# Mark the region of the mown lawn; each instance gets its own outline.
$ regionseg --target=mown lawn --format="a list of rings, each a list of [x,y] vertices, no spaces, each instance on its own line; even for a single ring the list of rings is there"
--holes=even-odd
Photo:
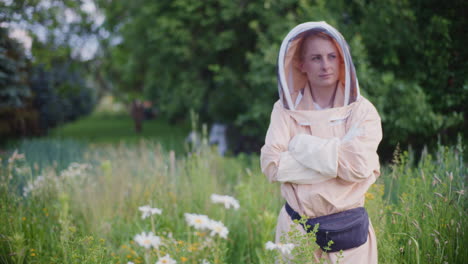
[[[88,143],[99,144],[136,143],[143,139],[159,142],[166,150],[174,150],[178,153],[183,153],[185,150],[185,139],[190,131],[190,126],[187,122],[171,125],[167,120],[159,118],[152,120],[147,120],[143,122],[143,129],[141,133],[136,133],[134,127],[134,122],[128,114],[118,114],[116,115],[96,113],[83,118],[75,122],[69,123],[54,129],[50,132],[49,137],[57,139],[70,139],[77,140]]]

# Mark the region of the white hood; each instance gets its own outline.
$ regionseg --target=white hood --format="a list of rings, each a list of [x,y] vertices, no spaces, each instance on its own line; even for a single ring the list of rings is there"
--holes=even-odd
[[[296,110],[297,103],[302,99],[300,95],[294,104],[292,94],[299,93],[304,94],[304,88],[307,82],[307,76],[299,70],[297,61],[300,60],[299,49],[307,32],[314,31],[325,33],[331,37],[334,41],[344,62],[340,72],[339,83],[343,90],[343,102],[338,106],[346,106],[355,101],[360,97],[358,80],[347,43],[341,34],[334,28],[325,22],[307,22],[298,25],[289,32],[283,41],[279,52],[278,63],[278,85],[280,101],[285,109]]]

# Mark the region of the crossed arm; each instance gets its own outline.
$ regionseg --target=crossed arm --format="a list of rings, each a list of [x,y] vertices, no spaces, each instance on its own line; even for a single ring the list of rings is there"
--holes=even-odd
[[[382,138],[380,118],[374,107],[369,104],[353,110],[348,123],[347,134],[342,138],[331,138],[327,139],[306,134],[298,134],[291,138],[289,130],[291,120],[282,109],[277,107],[273,109],[271,120],[264,145],[261,151],[261,165],[263,173],[268,177],[270,181],[289,182],[300,184],[316,184],[337,177],[349,182],[360,182],[365,180],[379,172],[379,160],[376,150]]]

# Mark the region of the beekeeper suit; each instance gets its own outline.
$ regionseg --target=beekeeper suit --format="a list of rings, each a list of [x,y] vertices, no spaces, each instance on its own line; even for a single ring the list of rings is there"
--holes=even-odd
[[[339,32],[325,22],[308,22],[297,26],[286,36],[281,45],[278,61],[278,77],[279,99],[273,106],[270,123],[261,152],[261,169],[271,182],[280,182],[282,195],[290,206],[297,212],[310,218],[328,215],[363,206],[366,192],[380,174],[379,160],[376,150],[382,138],[381,120],[374,106],[365,98],[360,95],[358,81],[347,43]],[[339,76],[331,106],[323,109],[313,99],[313,90],[306,75],[299,67],[301,59],[301,44],[310,32],[320,32],[331,37],[341,57]],[[369,224],[368,240],[363,245],[344,251],[340,263],[377,263],[377,243],[372,224]],[[292,220],[283,206],[279,214],[276,233],[276,242],[289,231]],[[335,264],[338,253],[329,253],[328,258]],[[322,256],[322,251],[318,250],[315,257]]]

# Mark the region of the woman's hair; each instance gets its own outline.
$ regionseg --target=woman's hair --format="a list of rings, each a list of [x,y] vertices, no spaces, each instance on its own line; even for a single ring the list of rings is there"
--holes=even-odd
[[[303,35],[299,37],[302,39],[301,42],[299,50],[299,56],[301,60],[303,59],[305,51],[305,45],[309,39],[316,38],[320,38],[322,39],[331,41],[335,46],[339,54],[340,60],[342,62],[342,58],[341,51],[338,46],[335,40],[329,35],[325,33],[318,31],[311,30],[303,33]]]

